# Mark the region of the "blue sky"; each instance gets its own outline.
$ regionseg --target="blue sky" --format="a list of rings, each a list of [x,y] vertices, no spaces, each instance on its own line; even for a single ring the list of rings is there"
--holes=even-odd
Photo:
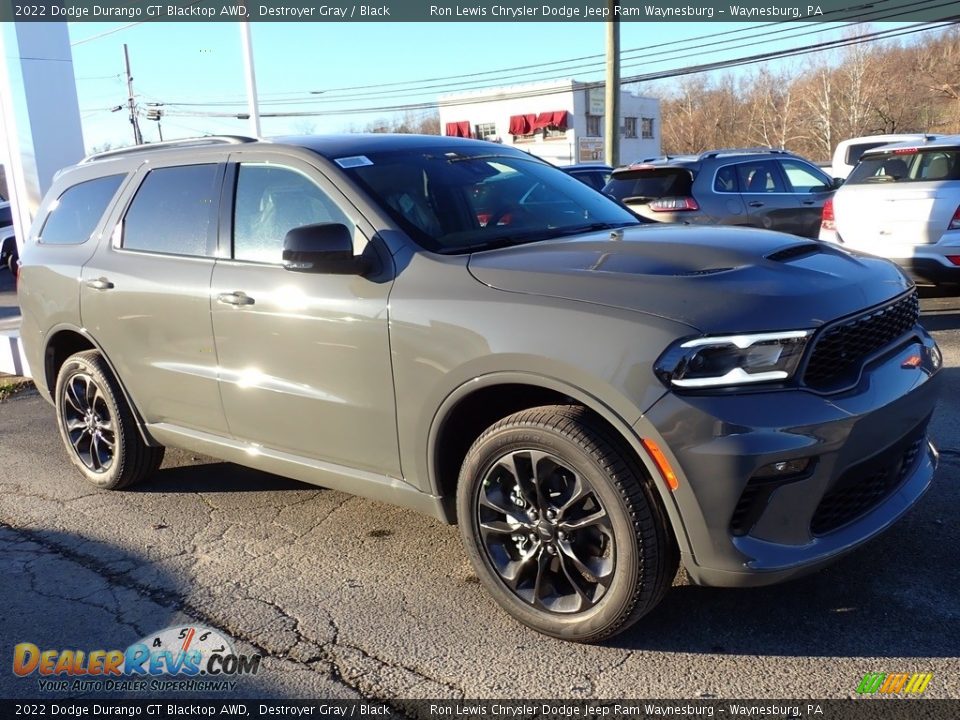
[[[605,28],[602,22],[534,23],[495,23],[435,22],[431,23],[255,23],[251,25],[261,110],[328,110],[371,107],[432,100],[454,81],[428,84],[444,86],[417,94],[404,87],[353,91],[367,95],[349,99],[344,88],[486,72],[523,65],[539,65],[508,85],[564,75],[586,81],[602,77],[601,67],[570,70],[547,63],[604,53]],[[193,111],[242,111],[245,91],[240,30],[236,23],[144,23],[102,36],[123,23],[70,23],[70,33],[86,147],[132,142],[132,133],[125,111],[110,113],[109,108],[126,102],[122,44],[128,43],[138,102],[194,102],[200,105],[178,108]],[[621,46],[625,55],[623,75],[663,70],[834,39],[842,32],[835,24],[683,23],[621,23]],[[296,132],[335,132],[362,128],[368,123],[393,113],[372,111],[321,117],[263,120],[264,136]],[[164,139],[211,133],[245,133],[249,130],[246,120],[171,116],[163,120]],[[323,92],[311,97],[317,102],[271,108],[266,102],[293,95],[305,96],[310,91]],[[145,140],[157,140],[156,122],[141,120]],[[800,57],[777,67],[799,67],[806,61]],[[483,85],[499,85],[500,77],[481,78]],[[210,104],[237,100],[233,107]],[[894,25],[880,23],[871,27],[882,30]]]

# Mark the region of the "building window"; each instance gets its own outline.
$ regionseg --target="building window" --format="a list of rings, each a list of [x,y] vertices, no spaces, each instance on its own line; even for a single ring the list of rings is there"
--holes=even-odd
[[[475,126],[475,138],[484,139],[496,136],[496,123],[482,123]]]
[[[645,117],[641,119],[642,139],[654,139],[654,118],[647,118]]]
[[[598,115],[593,115],[587,114],[586,135],[592,137],[601,137],[601,122],[602,116]]]
[[[624,138],[637,138],[637,117],[624,117]]]

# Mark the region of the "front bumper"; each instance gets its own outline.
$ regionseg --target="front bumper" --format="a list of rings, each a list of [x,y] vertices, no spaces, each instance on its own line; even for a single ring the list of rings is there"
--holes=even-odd
[[[698,584],[721,586],[751,586],[776,583],[817,569],[883,532],[913,506],[930,485],[938,461],[925,431],[936,401],[940,355],[933,340],[918,326],[912,336],[866,365],[857,385],[844,392],[826,395],[803,389],[694,395],[667,394],[637,423],[637,433],[658,432],[681,483],[672,497],[683,526],[680,541],[687,573]],[[757,471],[773,463],[809,457],[810,467],[796,476],[773,480],[757,478]]]

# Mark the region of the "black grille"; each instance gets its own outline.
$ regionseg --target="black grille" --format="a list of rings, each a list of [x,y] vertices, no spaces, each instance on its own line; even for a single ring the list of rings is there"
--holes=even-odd
[[[764,509],[772,491],[777,485],[769,483],[763,484],[754,482],[750,482],[745,488],[734,511],[730,524],[730,529],[733,535],[740,536],[747,534],[755,524]]]
[[[925,424],[892,447],[867,461],[847,470],[823,497],[811,520],[811,532],[815,535],[822,535],[835,530],[861,516],[878,505],[894,492],[914,468],[926,438]]]
[[[917,324],[919,317],[919,303],[916,290],[890,304],[829,326],[817,335],[804,376],[804,384],[821,391],[835,389],[841,385],[855,380],[865,359],[903,335]]]

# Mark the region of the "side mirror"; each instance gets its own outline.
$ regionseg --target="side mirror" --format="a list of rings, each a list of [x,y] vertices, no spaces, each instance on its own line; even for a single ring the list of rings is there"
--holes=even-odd
[[[292,229],[285,235],[282,257],[283,266],[287,270],[299,272],[364,275],[369,269],[369,264],[366,258],[354,255],[352,233],[347,226],[337,223],[323,223],[304,226]]]
[[[833,177],[831,183],[831,189],[837,189],[843,185],[846,179],[837,177]]]

